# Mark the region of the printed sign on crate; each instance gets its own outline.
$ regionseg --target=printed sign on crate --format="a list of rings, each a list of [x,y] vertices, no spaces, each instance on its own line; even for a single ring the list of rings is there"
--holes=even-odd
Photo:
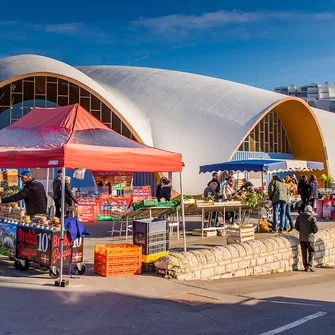
[[[141,202],[142,200],[151,198],[152,194],[150,186],[142,186],[140,187],[134,187],[132,191],[132,196],[134,204],[135,203]]]
[[[98,213],[100,200],[95,198],[79,198],[78,201],[77,216],[79,221],[84,222],[92,222],[97,221],[98,217]]]
[[[98,220],[110,220],[112,217],[112,212],[119,211],[125,211],[130,207],[132,199],[128,198],[120,198],[112,197],[114,198],[100,199],[100,207],[99,211]]]

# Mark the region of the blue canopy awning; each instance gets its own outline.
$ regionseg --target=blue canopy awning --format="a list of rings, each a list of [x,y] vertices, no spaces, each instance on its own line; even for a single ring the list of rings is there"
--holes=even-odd
[[[231,170],[235,172],[282,172],[297,171],[301,171],[324,170],[324,162],[318,162],[295,160],[269,160],[253,159],[251,160],[246,160],[226,162],[214,164],[200,166],[200,173],[212,172],[217,171],[229,171]]]

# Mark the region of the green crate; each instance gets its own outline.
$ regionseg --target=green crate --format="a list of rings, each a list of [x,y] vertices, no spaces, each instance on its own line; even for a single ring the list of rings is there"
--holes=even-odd
[[[158,207],[174,207],[174,202],[172,201],[166,201],[164,202],[160,202],[158,203]]]
[[[133,209],[135,210],[146,207],[156,207],[158,206],[158,202],[157,199],[145,199],[140,202],[141,203],[133,204]]]

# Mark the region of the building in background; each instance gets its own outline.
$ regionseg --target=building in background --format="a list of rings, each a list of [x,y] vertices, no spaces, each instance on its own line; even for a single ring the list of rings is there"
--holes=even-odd
[[[16,121],[35,107],[51,107],[78,103],[109,127],[122,135],[145,144],[170,151],[182,153],[185,166],[183,170],[184,190],[186,194],[200,194],[211,178],[210,174],[199,174],[199,166],[227,161],[253,158],[292,159],[324,162],[326,173],[335,175],[335,144],[333,140],[335,114],[312,108],[303,100],[294,95],[288,96],[229,81],[188,73],[166,70],[125,66],[98,66],[74,67],[54,59],[35,55],[23,55],[0,59],[0,127],[3,128]],[[153,174],[137,174],[134,182],[137,186],[150,184],[154,187]],[[172,182],[177,191],[180,188],[176,177]],[[319,87],[313,87],[319,96]]]
[[[312,83],[308,85],[300,86],[293,86],[295,85],[277,87],[273,90],[277,93],[284,94],[290,96],[298,97],[304,99],[310,106],[332,112],[335,112],[335,83],[330,83],[327,82],[319,84]]]

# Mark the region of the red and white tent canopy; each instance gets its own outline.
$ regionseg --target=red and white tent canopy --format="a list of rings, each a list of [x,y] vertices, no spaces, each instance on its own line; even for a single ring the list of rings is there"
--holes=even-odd
[[[16,122],[0,131],[0,167],[13,168],[46,168],[51,167],[82,168],[101,171],[166,172],[180,172],[182,168],[182,158],[181,154],[165,151],[144,145],[120,135],[103,124],[78,104],[54,108],[36,108]]]

